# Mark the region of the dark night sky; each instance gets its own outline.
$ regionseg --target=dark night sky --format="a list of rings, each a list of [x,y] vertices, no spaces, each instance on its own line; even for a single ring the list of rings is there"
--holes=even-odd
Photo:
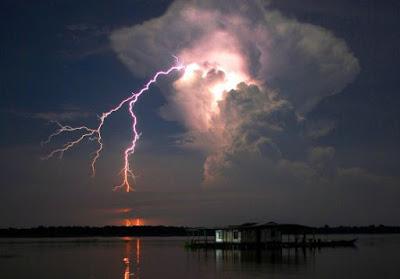
[[[131,91],[140,87],[148,77],[133,74],[118,56],[109,39],[115,30],[136,25],[164,15],[172,1],[123,0],[119,1],[16,1],[4,1],[0,4],[1,71],[0,84],[0,227],[19,226],[86,224],[93,225],[116,224],[127,218],[143,218],[145,223],[204,225],[241,223],[248,221],[268,221],[304,223],[312,225],[333,224],[385,224],[400,225],[400,173],[400,100],[397,67],[400,63],[400,4],[396,1],[361,0],[341,1],[284,0],[272,1],[268,9],[280,11],[285,17],[325,28],[344,41],[359,62],[359,71],[354,80],[334,95],[324,98],[304,115],[304,120],[278,139],[284,159],[276,162],[247,160],[245,155],[236,159],[242,165],[223,186],[203,186],[202,181],[205,152],[181,146],[175,142],[187,129],[178,121],[166,121],[159,109],[169,100],[165,96],[168,86],[162,83],[165,88],[155,87],[138,104],[136,111],[140,119],[139,128],[143,135],[133,161],[138,174],[135,193],[112,192],[111,187],[117,183],[123,148],[129,143],[129,120],[123,112],[116,114],[105,127],[105,151],[98,165],[98,176],[90,178],[90,155],[94,150],[93,144],[85,143],[65,155],[63,160],[39,160],[49,149],[39,144],[56,128],[47,122],[53,118],[75,126],[84,123],[95,126],[97,115],[108,109]],[[323,172],[333,172],[322,179],[304,173],[312,170],[318,173],[320,165],[301,159],[302,148],[294,134],[305,135],[321,125],[328,130],[322,136],[308,138],[307,146],[329,148],[329,163],[324,162]],[[278,174],[275,165],[292,164],[284,172],[297,168],[293,173]],[[144,44],[131,44],[140,51]],[[64,139],[60,138],[54,144],[62,144]]]

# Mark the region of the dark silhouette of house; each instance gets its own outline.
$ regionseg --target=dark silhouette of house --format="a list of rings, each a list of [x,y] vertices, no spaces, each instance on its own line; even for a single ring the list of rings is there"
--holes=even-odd
[[[248,223],[237,226],[231,226],[215,229],[215,243],[227,243],[250,244],[261,244],[289,242],[294,242],[307,241],[311,239],[315,239],[314,231],[313,228],[301,225],[293,224],[278,224],[274,222],[270,222],[264,224]]]

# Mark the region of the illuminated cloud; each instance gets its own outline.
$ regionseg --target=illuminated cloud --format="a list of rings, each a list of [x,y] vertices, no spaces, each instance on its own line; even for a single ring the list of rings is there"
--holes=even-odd
[[[145,22],[141,24],[116,30],[111,35],[112,47],[124,64],[136,75],[144,77],[171,63],[171,54],[177,55],[187,67],[185,72],[165,91],[167,103],[160,111],[165,119],[181,122],[186,128],[185,146],[202,150],[207,156],[204,166],[205,181],[211,181],[245,158],[259,156],[275,162],[296,161],[307,161],[308,154],[297,154],[287,141],[288,137],[299,149],[309,150],[313,148],[300,134],[301,123],[306,115],[323,98],[340,92],[359,73],[359,64],[343,40],[337,38],[329,31],[323,28],[286,17],[279,12],[271,9],[261,1],[211,1],[175,1],[163,16]]]

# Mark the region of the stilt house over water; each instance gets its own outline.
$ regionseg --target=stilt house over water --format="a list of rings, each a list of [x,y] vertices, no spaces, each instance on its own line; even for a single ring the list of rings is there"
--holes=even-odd
[[[200,248],[211,249],[258,249],[281,248],[303,248],[308,247],[312,248],[329,247],[336,247],[353,246],[357,239],[332,240],[316,238],[315,233],[315,229],[310,227],[294,224],[279,224],[272,222],[263,224],[249,223],[243,225],[212,229],[200,228],[195,229],[192,233],[192,239],[184,246],[194,249]],[[209,241],[208,236],[212,235],[213,230],[215,233],[215,238]]]
[[[256,244],[260,244],[290,242],[304,242],[315,237],[314,236],[313,229],[309,227],[295,224],[279,224],[272,222],[263,224],[249,223],[237,226],[231,226],[223,228],[219,228],[215,230],[215,242],[218,243]]]

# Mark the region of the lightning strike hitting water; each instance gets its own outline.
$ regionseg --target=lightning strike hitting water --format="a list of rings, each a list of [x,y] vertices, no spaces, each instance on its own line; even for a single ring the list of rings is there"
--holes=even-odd
[[[91,162],[92,176],[94,176],[96,171],[96,163],[100,156],[103,147],[103,143],[101,131],[107,118],[113,113],[121,109],[124,105],[128,103],[128,109],[132,122],[132,139],[131,143],[124,152],[124,165],[121,171],[123,178],[122,183],[114,187],[114,191],[123,187],[127,193],[133,190],[133,189],[130,183],[130,178],[134,179],[135,177],[130,165],[129,156],[135,152],[136,144],[140,136],[140,135],[137,129],[137,117],[133,111],[135,103],[136,103],[142,94],[149,90],[150,86],[157,81],[160,76],[166,76],[175,71],[180,71],[186,68],[184,65],[179,63],[179,60],[174,56],[176,60],[176,64],[165,71],[159,71],[146,83],[144,87],[137,92],[132,92],[130,96],[122,100],[119,104],[108,111],[103,113],[99,118],[99,125],[95,129],[84,126],[74,127],[62,124],[56,121],[53,122],[58,125],[58,129],[52,134],[42,144],[49,144],[53,138],[64,133],[69,133],[82,132],[82,134],[75,140],[68,142],[61,147],[52,151],[42,159],[49,159],[56,155],[62,158],[64,152],[72,148],[76,145],[80,143],[85,139],[94,140],[98,142],[98,147]]]

